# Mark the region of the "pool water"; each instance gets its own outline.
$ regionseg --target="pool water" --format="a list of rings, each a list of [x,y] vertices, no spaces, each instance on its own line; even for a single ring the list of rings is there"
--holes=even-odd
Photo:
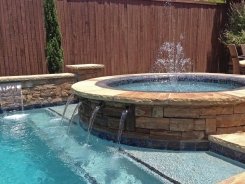
[[[60,118],[43,109],[26,111],[25,115],[11,114],[1,118],[0,129],[0,184],[37,184],[41,183],[48,184],[76,184],[90,183],[94,184],[101,183],[107,184],[108,183],[147,183],[164,183],[164,181],[147,172],[129,160],[119,154],[113,143],[105,145],[95,138],[91,138],[91,145],[85,145],[84,141],[87,135],[79,126],[72,126],[68,135],[67,121],[64,125],[60,125]]]
[[[181,81],[171,80],[163,80],[159,81],[140,81],[128,83],[124,83],[112,86],[115,87],[121,90],[138,91],[153,92],[210,92],[225,91],[230,90],[241,87],[241,85],[240,84],[232,83],[221,83],[217,82],[199,81],[191,81],[185,80]]]
[[[175,74],[163,74],[153,75],[155,74],[147,75],[142,74],[139,76],[134,76],[118,77],[111,79],[102,80],[96,84],[103,87],[107,87],[117,89],[131,91],[157,92],[173,92],[178,93],[185,92],[208,92],[227,91],[239,88],[245,86],[244,80],[237,78],[228,77],[222,76],[218,76],[220,75],[215,76],[208,74],[203,75],[203,74],[199,75],[193,74],[185,74],[177,73]]]
[[[68,123],[66,120],[62,125],[60,116],[51,112],[49,108],[44,109],[37,109],[23,112],[25,114],[16,112],[1,116],[0,121],[0,184],[77,184],[89,183],[94,184],[126,184],[145,184],[172,183],[165,178],[158,175],[139,163],[118,151],[116,144],[91,136],[88,144],[84,144],[88,133],[73,123],[68,134]],[[145,149],[123,146],[122,148],[127,152],[162,172],[166,175],[181,183],[188,183],[192,184],[204,183],[215,183],[231,176],[245,171],[245,166],[237,162],[204,152],[181,152],[165,151]],[[64,105],[56,108],[63,109]]]
[[[57,183],[72,183],[76,184],[81,183],[87,183],[82,177],[78,177],[69,167],[66,163],[60,161],[57,154],[51,149],[49,149],[48,145],[39,138],[34,129],[30,125],[30,121],[26,119],[22,119],[18,121],[8,119],[8,120],[1,119],[0,130],[0,184],[16,184]]]

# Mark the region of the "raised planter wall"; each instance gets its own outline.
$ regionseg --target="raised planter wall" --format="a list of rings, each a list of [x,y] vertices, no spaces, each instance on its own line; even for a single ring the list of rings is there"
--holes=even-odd
[[[1,97],[1,107],[3,110],[12,109],[19,109],[21,106],[21,90],[22,94],[23,103],[24,107],[29,108],[38,106],[39,107],[50,105],[62,104],[66,102],[71,93],[70,89],[72,84],[76,82],[75,75],[70,73],[63,73],[65,74],[42,75],[35,75],[18,77],[0,77],[0,85],[3,87],[0,93]],[[21,88],[19,92],[15,89],[10,89],[15,86],[20,84]]]
[[[0,106],[2,110],[21,109],[21,92],[24,108],[45,107],[43,106],[57,105],[66,103],[67,99],[71,94],[71,85],[79,81],[91,78],[100,76],[104,65],[88,64],[86,65],[70,65],[72,73],[49,74],[37,75],[16,76],[0,77]],[[16,86],[19,85],[21,89],[16,89]]]

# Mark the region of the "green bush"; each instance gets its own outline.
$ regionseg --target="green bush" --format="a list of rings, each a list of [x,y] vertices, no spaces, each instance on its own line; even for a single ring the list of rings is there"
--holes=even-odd
[[[228,22],[226,26],[225,25],[225,29],[221,36],[221,41],[225,44],[238,44],[245,43],[245,4],[243,1],[242,3],[236,4],[231,4],[230,9],[228,16]]]
[[[46,50],[45,48],[46,54],[46,59],[49,73],[55,73],[60,72],[62,71],[63,61],[63,50],[61,46],[61,37],[60,28],[58,22],[57,13],[54,0],[45,0],[44,3],[45,22],[46,34]]]

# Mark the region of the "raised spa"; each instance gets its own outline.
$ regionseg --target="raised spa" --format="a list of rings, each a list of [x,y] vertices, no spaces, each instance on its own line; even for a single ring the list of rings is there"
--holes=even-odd
[[[216,74],[205,74],[201,73],[189,74],[161,74],[140,74],[100,77],[76,83],[72,87],[75,94],[79,97],[82,104],[79,109],[79,113],[82,126],[87,124],[93,110],[96,106],[100,105],[101,107],[96,117],[92,131],[92,133],[107,139],[116,140],[121,115],[123,110],[128,109],[128,112],[122,138],[121,143],[138,146],[179,150],[179,149],[198,150],[204,150],[208,149],[208,135],[213,134],[233,133],[239,131],[245,131],[245,77],[238,75]]]

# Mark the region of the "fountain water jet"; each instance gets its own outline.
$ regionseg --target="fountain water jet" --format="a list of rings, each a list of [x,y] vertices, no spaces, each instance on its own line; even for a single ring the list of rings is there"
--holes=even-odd
[[[160,48],[159,49],[157,56],[157,58],[153,66],[153,72],[160,73],[176,73],[191,72],[192,70],[192,63],[190,59],[191,58],[185,58],[184,50],[180,42],[177,43],[173,42],[164,42]]]
[[[120,145],[122,133],[123,132],[126,119],[128,112],[128,110],[124,110],[121,115],[119,126],[118,130],[117,141],[118,148],[120,149]]]
[[[86,143],[84,144],[88,144],[89,139],[93,125],[95,119],[97,114],[101,107],[101,105],[99,105],[95,107],[91,115],[89,122],[88,130],[88,134],[86,139]]]
[[[69,105],[72,101],[74,98],[74,94],[71,94],[68,98],[63,112],[61,121],[61,125],[62,125],[64,120],[65,114]]]
[[[76,106],[69,121],[68,131],[67,131],[69,135],[71,124],[73,122],[75,115],[75,114],[78,109],[81,104],[82,106],[82,102],[79,102]]]

